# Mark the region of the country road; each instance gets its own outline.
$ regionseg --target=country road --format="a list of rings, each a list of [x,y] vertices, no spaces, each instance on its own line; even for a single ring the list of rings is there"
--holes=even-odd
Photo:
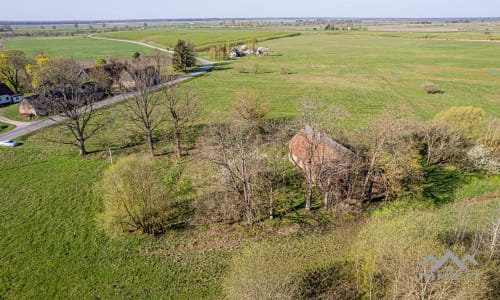
[[[17,126],[16,128],[6,133],[0,134],[0,141],[11,140],[33,132],[37,130],[57,123],[65,119],[64,115],[57,115],[59,116],[54,116],[48,119],[31,122],[17,122],[2,117],[2,122],[12,124]],[[196,59],[204,65],[193,72],[187,74],[167,83],[165,83],[149,88],[149,91],[154,91],[166,86],[182,82],[200,75],[210,70],[213,64],[213,63],[205,59],[197,57]],[[138,92],[130,92],[112,97],[95,103],[94,108],[100,108],[111,105],[124,100],[135,96]],[[159,47],[140,42],[94,37],[89,36],[90,38],[112,40],[123,42],[138,44],[165,52],[172,52]]]

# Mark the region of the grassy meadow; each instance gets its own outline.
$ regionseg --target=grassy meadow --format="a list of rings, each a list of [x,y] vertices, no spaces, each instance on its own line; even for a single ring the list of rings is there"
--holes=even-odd
[[[146,152],[145,145],[133,141],[136,137],[121,115],[122,103],[101,110],[100,118],[109,120],[107,127],[88,142],[89,156],[79,158],[75,147],[48,142],[49,138],[60,134],[53,126],[20,138],[24,145],[14,148],[0,148],[0,299],[221,299],[227,297],[241,300],[246,283],[258,284],[264,288],[289,291],[278,283],[303,279],[294,292],[306,293],[307,281],[316,278],[312,268],[327,269],[353,265],[358,259],[357,249],[367,249],[371,260],[381,259],[377,255],[390,251],[420,249],[413,259],[418,262],[430,249],[418,247],[420,240],[440,251],[448,246],[442,237],[454,230],[488,230],[500,211],[499,187],[500,177],[477,174],[466,174],[444,193],[455,202],[437,206],[426,199],[399,200],[364,214],[358,219],[340,218],[332,224],[311,229],[299,226],[300,213],[247,227],[236,224],[172,230],[160,236],[137,235],[108,236],[97,225],[95,217],[103,208],[102,200],[94,191],[94,186],[101,178],[103,171],[110,166],[108,148],[112,148],[114,161],[129,154]],[[200,98],[203,124],[219,121],[228,116],[236,93],[243,89],[254,89],[270,111],[269,118],[295,117],[299,114],[299,103],[303,98],[316,97],[344,109],[352,115],[346,121],[349,127],[367,126],[387,106],[399,107],[422,119],[431,119],[438,112],[451,106],[468,105],[482,107],[492,116],[500,116],[500,49],[500,43],[449,41],[310,33],[258,43],[273,51],[270,56],[250,57],[221,63],[208,73],[184,83],[183,87],[195,89]],[[143,47],[81,38],[68,40],[76,49],[66,49],[62,39],[53,51],[83,59],[130,53]],[[177,162],[193,173],[194,187],[206,171],[200,161],[189,157]],[[159,160],[173,160],[172,142],[158,143]],[[437,84],[444,90],[443,94],[427,95],[421,86],[427,82]],[[25,40],[26,49],[39,49],[39,40]],[[322,282],[327,290],[339,286],[332,278]],[[12,106],[1,109],[0,113],[7,116],[14,112]],[[6,44],[10,47],[24,40],[12,40]],[[348,278],[344,287],[351,288],[353,278]],[[199,38],[209,43],[211,38],[200,34]],[[90,47],[94,42],[104,46],[100,48]],[[226,39],[218,30],[213,35]],[[254,299],[266,296],[256,293]]]
[[[70,56],[77,60],[92,61],[98,58],[131,57],[137,51],[145,55],[151,55],[155,53],[154,50],[143,46],[112,41],[100,40],[83,37],[72,37],[70,38],[60,38],[10,39],[5,42],[4,48],[10,50],[14,49],[24,51],[28,56],[33,57],[37,54],[44,52],[50,56]]]
[[[208,121],[221,112],[229,112],[236,91],[243,89],[254,89],[260,96],[261,101],[269,106],[272,117],[284,117],[297,115],[299,105],[302,99],[314,96],[344,109],[350,113],[352,125],[368,122],[385,107],[398,107],[422,119],[430,119],[438,112],[452,106],[480,106],[493,116],[500,117],[500,57],[496,55],[500,48],[500,43],[423,40],[406,38],[401,39],[344,35],[309,34],[294,37],[263,42],[258,44],[270,48],[272,54],[268,56],[250,56],[234,61],[221,63],[211,72],[186,85],[198,90],[206,107],[204,112]],[[427,95],[421,86],[428,82],[438,85],[445,93],[434,95]],[[284,68],[288,74],[282,74]],[[252,73],[257,67],[257,74]]]
[[[329,34],[355,35],[368,36],[393,37],[398,38],[408,38],[427,39],[450,40],[460,40],[483,41],[496,41],[500,40],[500,30],[496,29],[486,32],[481,30],[469,31],[446,31],[438,32],[440,31],[432,32],[415,32],[407,31],[403,32],[385,31],[370,30],[368,31],[355,31],[345,32],[339,31],[329,32]]]
[[[99,34],[103,37],[113,38],[146,42],[165,47],[173,47],[179,39],[189,40],[195,45],[197,50],[205,50],[214,45],[224,44],[229,41],[232,44],[238,44],[247,43],[250,39],[255,38],[261,41],[278,38],[295,34],[298,32],[270,30],[196,30],[155,30],[133,31],[118,32]]]

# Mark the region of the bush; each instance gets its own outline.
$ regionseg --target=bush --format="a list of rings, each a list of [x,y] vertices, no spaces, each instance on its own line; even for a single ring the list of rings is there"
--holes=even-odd
[[[488,277],[491,272],[495,270],[497,262],[488,258],[490,251],[491,238],[494,234],[490,229],[490,220],[498,218],[498,209],[469,207],[461,208],[452,206],[432,213],[412,212],[391,218],[374,218],[362,229],[353,244],[353,252],[357,258],[358,282],[362,292],[376,299],[465,299],[465,295],[471,299],[490,299],[486,295],[493,292],[492,287],[493,282]],[[479,262],[479,266],[475,270],[479,272],[479,280],[469,280],[460,277],[456,280],[443,280],[430,282],[418,279],[418,275],[429,268],[420,264],[421,260],[429,254],[433,254],[438,259],[449,249],[461,259],[466,254],[471,254]],[[488,213],[484,213],[484,209],[488,209]]]
[[[189,211],[187,203],[192,192],[190,180],[180,180],[181,173],[180,169],[167,165],[163,166],[152,160],[134,156],[121,159],[105,172],[102,179],[97,185],[95,190],[104,200],[104,211],[96,218],[105,230],[112,233],[118,231],[156,234],[161,233],[168,229],[182,224]]]
[[[428,83],[423,86],[424,90],[428,93],[426,94],[434,94],[445,93],[439,87],[433,84]]]
[[[436,115],[435,120],[437,122],[446,124],[463,132],[464,135],[469,138],[475,140],[480,138],[484,133],[486,129],[486,112],[481,108],[469,106],[459,106],[455,107],[452,107],[446,110],[440,112]]]
[[[486,172],[488,174],[500,174],[500,162],[498,154],[494,148],[486,147],[482,145],[477,145],[469,150],[467,153],[469,159],[474,167],[479,170]]]
[[[290,74],[290,72],[288,68],[286,67],[282,67],[281,70],[281,75],[286,75]]]

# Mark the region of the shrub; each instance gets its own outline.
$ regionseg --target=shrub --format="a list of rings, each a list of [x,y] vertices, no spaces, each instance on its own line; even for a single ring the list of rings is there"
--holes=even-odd
[[[96,192],[103,197],[104,205],[104,211],[96,217],[104,229],[110,232],[122,231],[127,232],[141,232],[153,234],[161,233],[174,226],[182,224],[188,212],[187,200],[192,193],[190,180],[180,180],[181,173],[179,169],[169,165],[163,166],[152,160],[134,156],[121,159],[105,172],[102,179],[96,186]]]
[[[489,174],[500,174],[500,160],[497,158],[499,157],[494,148],[486,147],[482,145],[477,145],[469,150],[467,153],[468,157],[472,164],[476,169],[484,171]]]
[[[95,64],[96,66],[105,65],[107,62],[105,58],[98,58],[95,60]]]
[[[444,93],[438,86],[430,83],[423,85],[424,90],[428,93],[426,94],[435,94]]]
[[[465,136],[471,139],[479,139],[484,133],[486,129],[486,112],[481,108],[469,106],[458,106],[456,107],[452,107],[446,110],[439,112],[435,117],[435,121],[437,122],[446,124],[463,132]]]
[[[391,218],[375,218],[365,225],[353,244],[353,251],[357,261],[358,283],[362,292],[376,299],[464,299],[466,294],[471,299],[486,299],[487,295],[493,292],[492,283],[488,276],[495,268],[497,262],[488,258],[491,252],[490,246],[493,234],[489,232],[490,218],[498,218],[498,210],[489,209],[485,215],[483,208],[475,209],[464,208],[460,209],[455,206],[450,207],[433,213],[412,212]],[[430,267],[420,265],[421,260],[429,254],[434,254],[438,260],[449,249],[461,259],[466,254],[472,254],[479,263],[480,267],[475,269],[479,272],[479,280],[469,280],[460,277],[455,280],[448,280],[433,281],[419,280],[419,275]]]

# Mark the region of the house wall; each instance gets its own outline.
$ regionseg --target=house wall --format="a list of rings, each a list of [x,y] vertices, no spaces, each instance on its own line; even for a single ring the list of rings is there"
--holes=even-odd
[[[23,96],[21,95],[17,95],[19,96],[13,96],[12,99],[13,103],[19,103],[23,100]]]
[[[8,104],[12,103],[11,97],[8,95],[0,95],[0,105]]]

